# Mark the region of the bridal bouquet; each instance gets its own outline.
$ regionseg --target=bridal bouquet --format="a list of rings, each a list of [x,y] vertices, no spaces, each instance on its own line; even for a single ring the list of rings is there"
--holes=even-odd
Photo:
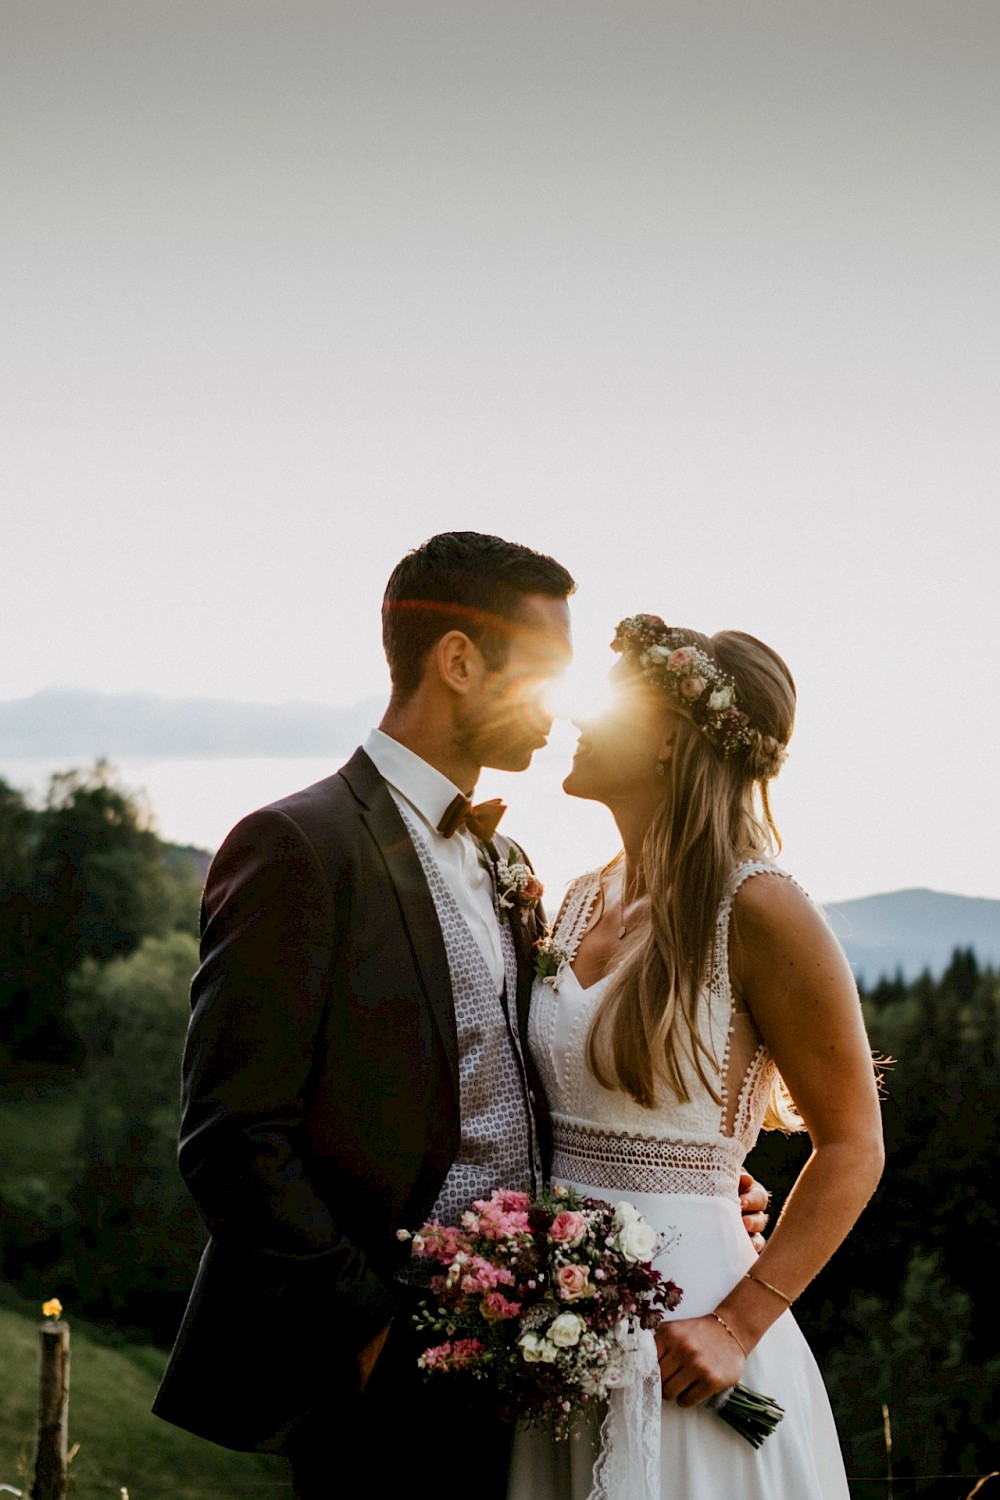
[[[612,1205],[556,1187],[534,1199],[524,1192],[499,1189],[464,1212],[460,1227],[426,1222],[415,1235],[400,1229],[398,1238],[411,1241],[412,1253],[439,1268],[430,1281],[431,1300],[423,1302],[413,1321],[430,1342],[418,1362],[430,1377],[456,1372],[493,1381],[503,1416],[546,1423],[557,1438],[567,1437],[575,1414],[635,1380],[639,1366],[637,1332],[654,1329],[681,1302],[682,1291],[651,1264],[668,1244],[628,1201]],[[710,1403],[720,1416],[756,1448],[782,1419],[782,1409],[769,1398],[738,1385]]]
[[[522,1192],[498,1190],[466,1211],[458,1228],[427,1222],[412,1238],[412,1253],[441,1267],[429,1285],[434,1299],[423,1304],[415,1319],[416,1328],[434,1339],[418,1362],[430,1375],[458,1371],[493,1380],[505,1416],[548,1423],[557,1437],[566,1437],[575,1413],[630,1380],[638,1329],[653,1329],[680,1301],[681,1291],[650,1264],[664,1241],[626,1201],[614,1206],[556,1188],[534,1200]]]

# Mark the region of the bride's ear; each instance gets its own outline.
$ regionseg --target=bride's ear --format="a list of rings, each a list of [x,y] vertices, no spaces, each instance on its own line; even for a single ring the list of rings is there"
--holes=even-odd
[[[665,766],[672,760],[677,731],[677,721],[672,716],[660,740],[657,751],[657,766]]]

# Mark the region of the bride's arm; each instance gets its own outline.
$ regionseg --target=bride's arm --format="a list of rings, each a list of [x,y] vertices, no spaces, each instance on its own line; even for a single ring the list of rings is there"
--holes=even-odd
[[[815,907],[792,881],[765,875],[746,881],[737,893],[730,959],[732,977],[778,1067],[806,1125],[813,1147],[768,1241],[752,1269],[719,1304],[712,1316],[667,1322],[656,1332],[665,1396],[693,1405],[739,1380],[743,1362],[740,1346],[748,1353],[787,1305],[764,1281],[793,1301],[825,1264],[850,1231],[878,1183],[884,1160],[880,1112],[872,1058],[853,977],[840,947]]]

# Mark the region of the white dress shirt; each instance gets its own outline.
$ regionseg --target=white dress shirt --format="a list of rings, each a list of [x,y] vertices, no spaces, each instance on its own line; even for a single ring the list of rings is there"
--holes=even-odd
[[[418,755],[377,728],[372,730],[362,747],[386,782],[395,802],[417,818],[420,835],[434,859],[485,960],[499,995],[504,986],[505,970],[491,874],[484,865],[477,842],[463,825],[448,839],[437,832],[437,826],[456,795],[468,795]]]

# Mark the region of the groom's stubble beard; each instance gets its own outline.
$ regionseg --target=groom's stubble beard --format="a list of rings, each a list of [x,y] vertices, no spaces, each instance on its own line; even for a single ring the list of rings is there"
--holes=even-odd
[[[488,707],[485,712],[463,716],[456,724],[454,734],[456,750],[466,759],[481,767],[513,772],[526,770],[530,765],[535,750],[540,748],[539,739],[547,733],[547,727],[540,727],[539,720],[524,708],[507,712],[490,712]]]

